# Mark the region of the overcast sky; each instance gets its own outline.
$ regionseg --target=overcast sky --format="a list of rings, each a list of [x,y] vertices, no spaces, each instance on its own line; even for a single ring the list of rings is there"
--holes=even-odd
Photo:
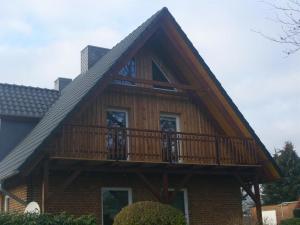
[[[287,57],[283,54],[284,47],[263,38],[252,30],[261,31],[271,35],[279,34],[279,26],[271,20],[274,16],[274,9],[260,1],[252,0],[204,0],[198,1],[166,0],[162,1],[154,0],[111,0],[107,1],[97,0],[64,0],[43,0],[5,1],[1,0],[0,12],[0,82],[52,88],[54,80],[59,76],[74,78],[80,71],[80,52],[87,44],[110,48],[163,6],[167,6],[200,53],[261,139],[272,153],[275,148],[281,148],[286,140],[292,141],[300,154],[300,53]]]

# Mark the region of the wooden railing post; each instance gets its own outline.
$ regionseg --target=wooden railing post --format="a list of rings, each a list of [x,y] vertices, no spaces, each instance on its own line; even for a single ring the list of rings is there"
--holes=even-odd
[[[87,125],[65,125],[59,133],[57,137],[58,141],[53,154],[62,157],[80,157],[84,155],[93,159],[101,154],[101,160],[135,160],[135,157],[145,162],[153,160],[157,161],[160,156],[160,162],[173,163],[184,163],[188,161],[196,162],[200,164],[203,162],[208,162],[213,165],[229,164],[234,165],[242,164],[247,165],[256,165],[258,160],[256,152],[257,147],[255,141],[249,138],[243,138],[205,134],[174,132],[116,127],[110,127]],[[131,159],[129,155],[133,156]]]
[[[217,135],[215,138],[215,143],[216,157],[216,164],[219,165],[220,165],[220,154],[219,141],[220,139]]]

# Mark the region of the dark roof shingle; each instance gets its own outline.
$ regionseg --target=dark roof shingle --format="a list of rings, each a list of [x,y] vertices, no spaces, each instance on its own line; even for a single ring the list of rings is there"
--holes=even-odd
[[[0,83],[0,116],[28,117],[33,118],[41,118],[53,103],[57,100],[59,96],[59,92],[55,90],[32,87],[12,84],[4,84]]]

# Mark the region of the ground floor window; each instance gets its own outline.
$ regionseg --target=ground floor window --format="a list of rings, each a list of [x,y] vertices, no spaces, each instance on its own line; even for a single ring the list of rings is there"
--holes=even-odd
[[[182,189],[180,192],[179,190],[173,201],[171,204],[174,207],[182,211],[182,212],[185,216],[187,223],[188,224],[189,224],[189,220],[188,205],[188,198],[187,189]],[[170,189],[169,191],[170,193],[174,192],[174,190]]]
[[[120,212],[122,208],[132,203],[132,192],[130,188],[103,188],[102,191],[102,224],[105,225],[112,225],[113,223],[114,217]]]

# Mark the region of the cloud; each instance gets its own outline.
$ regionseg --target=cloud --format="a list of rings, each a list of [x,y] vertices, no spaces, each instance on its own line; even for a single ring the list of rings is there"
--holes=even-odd
[[[263,4],[256,1],[243,1],[233,0],[222,2],[216,0],[196,1],[189,1],[185,4],[178,0],[166,1],[157,0],[151,1],[128,0],[124,1],[116,0],[109,1],[89,0],[43,0],[26,0],[17,2],[5,1],[0,6],[0,61],[1,67],[0,82],[14,83],[53,88],[53,82],[58,76],[62,76],[74,78],[80,71],[80,50],[89,44],[105,47],[111,47],[119,41],[156,11],[166,5],[169,9],[222,84],[266,145],[271,150],[282,146],[285,140],[292,140],[300,153],[300,135],[298,127],[300,127],[300,102],[299,55],[287,58],[281,53],[283,47],[264,39],[252,30],[264,31],[274,34],[278,31],[277,25],[264,18],[272,16],[274,12]]]

